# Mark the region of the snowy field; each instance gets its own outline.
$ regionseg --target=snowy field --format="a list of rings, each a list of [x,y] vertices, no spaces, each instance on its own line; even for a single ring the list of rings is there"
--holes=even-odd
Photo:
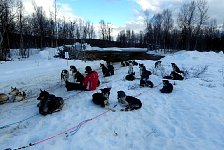
[[[124,78],[128,71],[128,67],[120,67],[120,63],[114,63],[115,71],[114,76],[104,78],[99,66],[104,61],[79,61],[58,59],[52,57],[55,53],[54,49],[46,49],[43,51],[33,53],[30,58],[22,61],[16,60],[8,62],[1,62],[0,67],[0,93],[8,93],[12,87],[16,87],[27,92],[27,99],[21,102],[7,103],[0,106],[0,150],[3,150],[7,148],[16,149],[24,146],[28,149],[37,150],[220,150],[224,149],[224,55],[222,52],[218,53],[213,52],[181,51],[174,54],[168,54],[162,59],[162,64],[165,70],[153,70],[154,61],[146,60],[136,60],[140,63],[144,63],[147,69],[151,70],[154,74],[150,76],[150,80],[154,83],[155,88],[139,88],[139,79],[131,81],[125,81]],[[75,65],[81,73],[84,73],[84,69],[86,65],[90,65],[93,69],[97,71],[100,77],[101,84],[96,91],[67,91],[60,79],[60,74],[62,69],[69,69],[69,65]],[[127,95],[135,96],[141,100],[143,104],[141,109],[130,112],[120,112],[121,106],[117,104],[116,113],[93,104],[91,100],[92,93],[99,92],[99,88],[112,87],[111,91],[110,100],[111,108],[117,103],[117,91],[121,90],[125,91]],[[49,93],[65,98],[65,104],[62,111],[45,116],[38,115],[37,98],[41,89],[49,91]],[[163,94],[158,90],[162,88],[161,82],[162,80],[162,75],[171,73],[171,62],[176,63],[180,69],[186,69],[189,73],[187,79],[182,81],[169,81],[174,84],[174,91],[170,94]],[[195,76],[195,72],[206,66],[208,67],[205,73]],[[134,66],[134,70],[139,78],[139,70],[138,66]]]

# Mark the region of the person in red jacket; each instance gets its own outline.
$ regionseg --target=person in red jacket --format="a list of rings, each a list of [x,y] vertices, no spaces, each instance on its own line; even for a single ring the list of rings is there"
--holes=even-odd
[[[86,69],[85,73],[87,73],[86,77],[79,83],[74,83],[67,81],[65,82],[65,86],[67,89],[67,91],[78,90],[82,90],[91,91],[96,89],[100,84],[98,73],[96,71],[92,71],[92,68],[90,66],[86,66],[85,71]]]
[[[85,71],[87,74],[85,78],[82,83],[82,86],[86,88],[84,89],[91,91],[91,90],[95,90],[99,85],[100,84],[99,79],[98,73],[96,71],[92,71],[92,68],[90,66],[86,66]]]

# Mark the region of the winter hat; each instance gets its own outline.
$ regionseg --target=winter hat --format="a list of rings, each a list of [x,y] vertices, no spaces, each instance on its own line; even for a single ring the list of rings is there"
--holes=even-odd
[[[88,73],[92,71],[92,68],[90,66],[86,66],[85,71],[86,69],[85,73]]]
[[[123,91],[118,91],[117,94],[118,94],[118,98],[122,98],[126,96],[125,92]]]

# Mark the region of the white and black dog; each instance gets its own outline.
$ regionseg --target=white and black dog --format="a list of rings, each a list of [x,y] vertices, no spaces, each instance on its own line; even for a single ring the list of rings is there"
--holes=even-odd
[[[108,106],[109,104],[109,97],[111,88],[103,88],[105,89],[100,89],[102,93],[95,93],[92,95],[92,99],[93,103],[101,106],[102,107]]]
[[[9,98],[13,101],[12,102],[18,101],[16,102],[24,100],[26,98],[26,94],[25,91],[21,91],[15,87],[16,88],[11,87],[11,92],[8,94],[12,96]]]
[[[84,78],[84,74],[83,76],[79,71],[77,71],[74,76],[74,79],[76,83],[82,83],[85,77]]]
[[[63,104],[64,106],[64,101],[62,97],[56,97],[55,95],[51,94],[50,94],[46,91],[44,90],[43,92],[41,89],[41,93],[40,93],[38,98],[36,99],[41,101],[37,104],[37,107],[39,107],[39,112],[40,114],[45,116],[45,115],[62,110]]]
[[[140,86],[143,87],[148,87],[153,88],[154,85],[153,82],[149,81],[151,80],[140,79]]]
[[[68,81],[69,79],[69,71],[65,69],[64,68],[61,72],[61,81]]]
[[[162,61],[156,61],[155,64],[155,68],[160,68],[161,66]]]
[[[178,66],[174,63],[171,63],[173,71],[171,72],[170,76],[166,76],[162,77],[165,79],[180,80],[184,80],[184,72],[179,69],[179,67],[176,67]]]
[[[143,65],[145,64],[139,64],[140,72],[141,79],[145,79],[145,80],[149,79],[149,75],[153,74],[150,72],[152,71],[147,70],[145,66]]]
[[[114,66],[109,62],[107,62],[107,67],[110,73],[110,75],[114,75]]]
[[[128,73],[129,75],[133,73],[134,72],[133,69],[133,64],[130,60],[128,68]]]
[[[75,83],[76,81],[76,80],[75,76],[78,71],[76,67],[73,65],[71,65],[70,68],[71,73],[72,72],[73,79]]]
[[[119,103],[121,103],[124,107],[125,105],[125,109],[121,109],[121,111],[130,111],[134,110],[139,109],[142,107],[142,104],[140,100],[134,97],[130,96],[126,96],[125,92],[123,91],[118,91],[117,94],[117,98]]]
[[[100,66],[102,70],[103,76],[106,77],[110,76],[110,72],[108,68],[103,64],[100,63]]]

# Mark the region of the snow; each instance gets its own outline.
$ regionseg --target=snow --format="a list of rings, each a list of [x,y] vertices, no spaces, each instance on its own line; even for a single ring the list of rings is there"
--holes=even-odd
[[[150,149],[157,150],[182,150],[186,149],[203,150],[221,150],[224,146],[224,73],[224,54],[212,52],[182,51],[171,54],[167,54],[161,60],[166,73],[171,72],[171,67],[170,63],[174,62],[181,68],[189,69],[192,67],[201,68],[207,65],[209,69],[197,78],[190,75],[188,79],[181,81],[169,81],[175,84],[173,92],[169,94],[163,94],[159,92],[161,85],[162,77],[159,70],[154,70],[155,74],[151,75],[150,79],[156,87],[152,88],[140,88],[138,79],[131,81],[125,81],[124,78],[128,71],[128,67],[120,67],[120,63],[114,63],[115,69],[115,76],[103,78],[99,65],[105,61],[96,61],[66,60],[53,57],[57,49],[47,48],[41,51],[33,50],[29,59],[16,60],[17,55],[12,55],[15,61],[1,62],[0,67],[1,76],[0,81],[0,93],[8,93],[11,87],[16,87],[25,91],[28,95],[27,99],[21,102],[7,103],[0,105],[0,149],[12,148],[13,149],[29,145],[29,143],[37,143],[28,148],[34,150],[47,150],[51,149],[58,150],[97,150],[101,149],[108,150],[146,150]],[[96,91],[67,91],[60,79],[60,74],[62,69],[69,69],[69,65],[75,65],[80,72],[84,74],[84,69],[86,65],[90,65],[93,69],[97,71],[100,77],[101,84]],[[122,108],[119,104],[114,108],[116,112],[109,111],[92,103],[91,98],[93,93],[98,92],[105,87],[111,87],[110,104],[112,108],[117,102],[117,91],[121,90],[125,91],[127,95],[135,96],[141,100],[143,104],[141,109],[130,112],[126,112],[118,111]],[[37,98],[41,89],[49,92],[65,99],[65,104],[62,111],[45,116],[39,115],[37,105]],[[145,64],[146,68],[152,71],[155,61],[147,60],[137,60],[137,62]],[[139,77],[139,69],[137,65],[133,67],[137,77]],[[5,124],[10,126],[2,128]]]

